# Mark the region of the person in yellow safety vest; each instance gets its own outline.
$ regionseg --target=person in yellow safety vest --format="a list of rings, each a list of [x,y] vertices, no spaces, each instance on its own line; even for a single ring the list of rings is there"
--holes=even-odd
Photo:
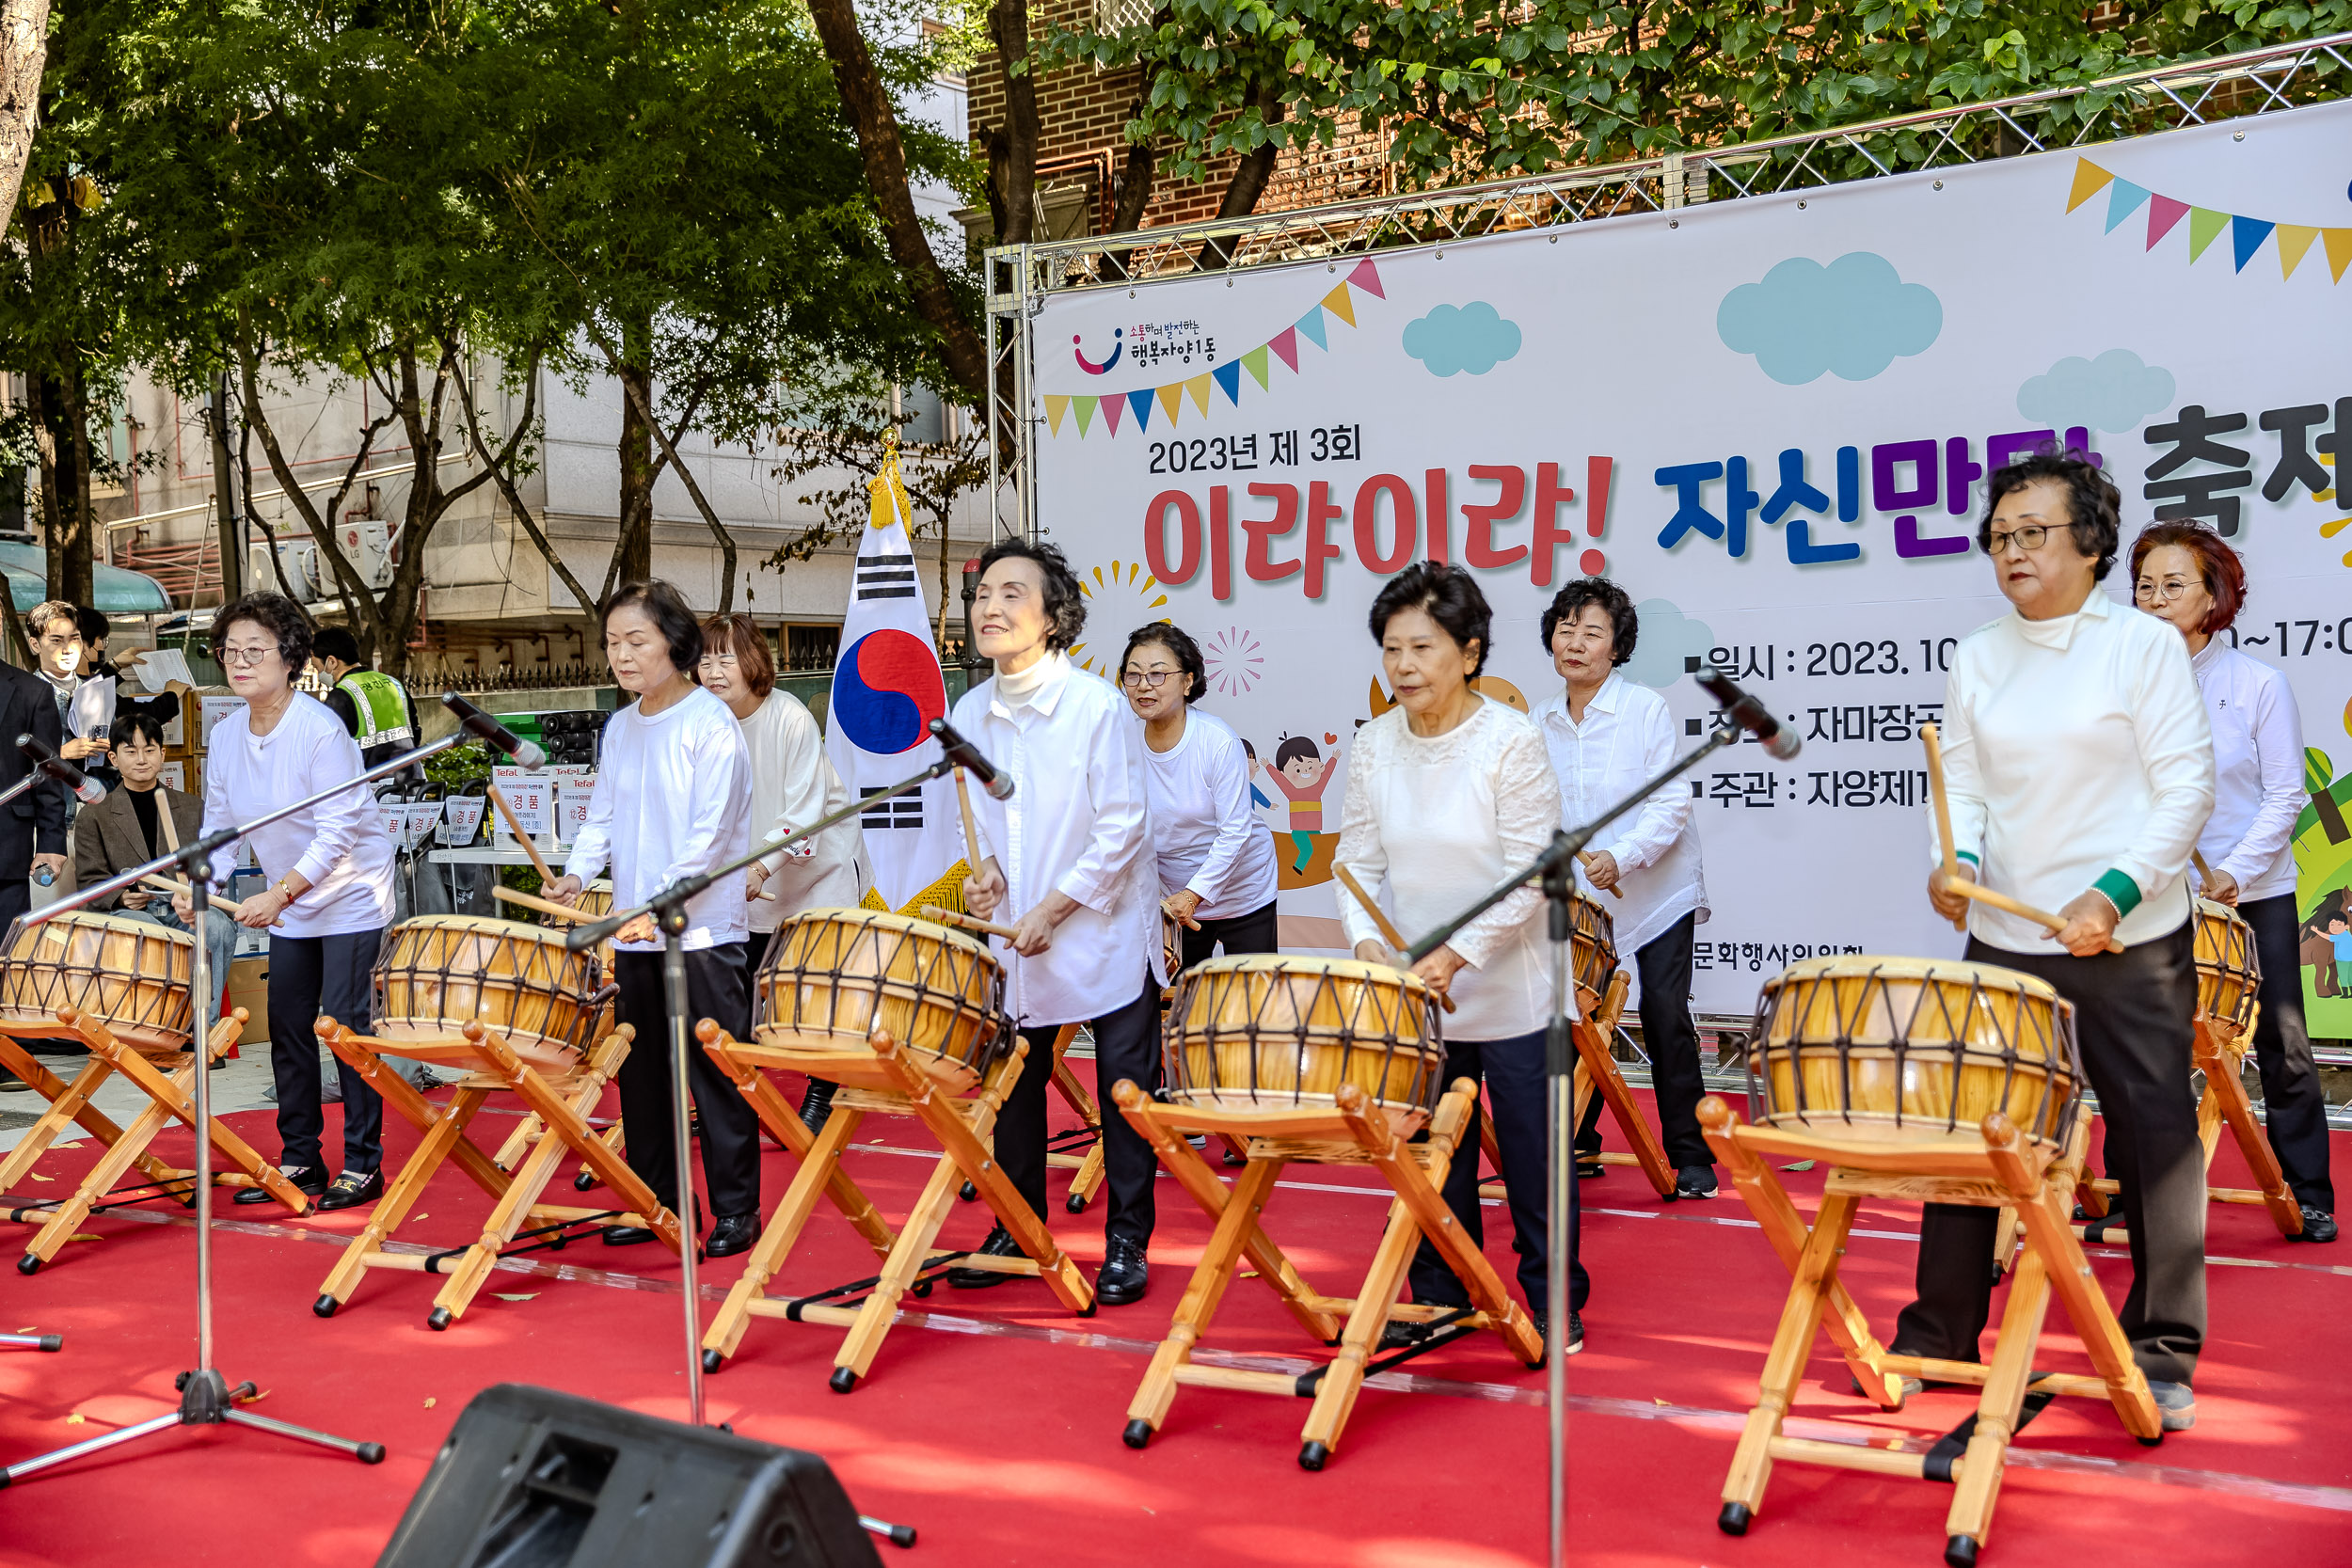
[[[357,640],[347,628],[328,626],[318,631],[313,640],[314,657],[332,686],[324,701],[358,743],[363,760],[371,768],[416,745],[420,731],[413,702],[404,686],[392,677],[361,666]]]

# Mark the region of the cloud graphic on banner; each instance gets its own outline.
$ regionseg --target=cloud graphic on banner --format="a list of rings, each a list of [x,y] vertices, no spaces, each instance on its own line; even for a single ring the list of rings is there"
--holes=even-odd
[[[1438,377],[1449,377],[1460,372],[1480,376],[1518,353],[1523,333],[1516,324],[1502,318],[1491,303],[1474,302],[1463,307],[1440,305],[1405,327],[1402,340],[1404,351]]]
[[[1661,690],[1683,680],[1688,671],[1686,660],[1693,655],[1703,658],[1715,644],[1710,627],[1688,617],[1674,602],[1660,597],[1643,602],[1636,607],[1638,631],[1634,655],[1619,671],[1630,682]]]
[[[1935,342],[1944,315],[1938,295],[1922,284],[1903,283],[1892,263],[1873,253],[1855,251],[1825,266],[1805,258],[1792,258],[1772,267],[1759,282],[1734,287],[1720,305],[1717,323],[1720,339],[1736,353],[1754,356],[1766,375],[1784,385],[1804,385],[1829,372],[1847,381],[1867,381],[1884,372],[1896,357],[1918,355]]]
[[[2075,356],[2059,359],[2045,373],[2027,379],[2018,391],[2017,409],[2027,420],[2058,430],[2079,426],[2110,433],[2136,432],[2147,418],[2172,406],[2176,380],[2167,369],[2145,364],[2135,352],[2113,348],[2093,360]]]

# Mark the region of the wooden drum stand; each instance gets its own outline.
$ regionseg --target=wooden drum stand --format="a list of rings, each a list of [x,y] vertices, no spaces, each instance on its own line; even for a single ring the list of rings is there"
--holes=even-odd
[[[321,1318],[332,1317],[370,1269],[391,1269],[448,1275],[425,1320],[437,1331],[463,1317],[501,1255],[564,1246],[581,1225],[625,1225],[649,1227],[675,1256],[682,1244],[678,1221],[585,1120],[631,1047],[633,1032],[627,1024],[613,1029],[570,1071],[544,1071],[474,1021],[464,1024],[461,1037],[440,1044],[365,1038],[326,1016],[315,1028],[335,1054],[421,1132],[421,1142],[322,1286],[312,1310]],[[387,1244],[443,1164],[451,1160],[496,1201],[476,1241],[465,1247],[435,1252],[388,1251]],[[515,1094],[542,1128],[511,1175],[467,1136],[469,1126],[490,1093]],[[574,1153],[628,1208],[627,1212],[540,1204],[539,1200],[566,1151]],[[446,1110],[433,1105],[383,1059],[395,1054],[462,1070]]]
[[[696,1029],[703,1047],[743,1093],[763,1126],[799,1159],[799,1168],[703,1340],[703,1367],[713,1373],[738,1351],[753,1316],[819,1323],[850,1330],[835,1357],[829,1386],[847,1394],[869,1372],[904,1295],[928,1296],[940,1270],[953,1264],[1042,1279],[1064,1307],[1082,1316],[1093,1315],[1092,1288],[992,1157],[994,1120],[1025,1065],[1027,1045],[1020,1040],[983,1075],[905,1050],[885,1030],[874,1029],[862,1052],[767,1040],[740,1041],[707,1019]],[[839,1164],[848,1142],[868,1113],[913,1117],[930,1132],[943,1151],[907,1219],[895,1231]],[[849,1221],[883,1261],[880,1275],[803,1297],[772,1296],[768,1292],[822,1196]],[[993,1258],[937,1247],[935,1240],[968,1182],[1027,1256]],[[762,1069],[788,1069],[824,1078],[839,1085],[822,1131],[812,1135]]]
[[[1594,1093],[1598,1092],[1630,1148],[1629,1153],[1604,1152],[1597,1156],[1600,1164],[1637,1166],[1660,1197],[1671,1199],[1677,1190],[1677,1174],[1666,1160],[1659,1134],[1653,1131],[1623,1077],[1611,1048],[1629,990],[1629,976],[1620,968],[1612,975],[1605,999],[1579,987],[1580,1015],[1571,1028],[1578,1053],[1573,1084],[1575,1126],[1581,1128]],[[1491,1167],[1500,1173],[1501,1161],[1491,1117],[1481,1120],[1482,1148]],[[1499,1176],[1481,1183],[1481,1196],[1502,1198],[1506,1195]]]
[[[0,1212],[8,1220],[40,1226],[17,1265],[19,1273],[31,1275],[67,1243],[135,1164],[147,1179],[145,1196],[171,1195],[186,1204],[194,1172],[167,1165],[147,1151],[154,1137],[174,1118],[192,1126],[197,1053],[184,1050],[151,1059],[149,1053],[119,1041],[100,1019],[62,1006],[50,1020],[0,1020],[0,1062],[50,1101],[48,1109],[0,1163],[0,1193],[21,1180],[69,1125],[78,1125],[106,1148],[72,1196],[56,1203],[12,1204]],[[221,1120],[210,1121],[212,1148],[229,1170],[215,1175],[215,1186],[262,1188],[293,1216],[310,1212],[310,1199]],[[89,1060],[70,1085],[59,1080],[16,1042],[18,1038],[71,1038],[87,1049]],[[108,1077],[119,1072],[139,1087],[151,1102],[122,1129],[88,1102]],[[216,1061],[237,1042],[247,1017],[243,1008],[215,1022],[206,1061]]]
[[[2025,1420],[2056,1394],[2093,1397],[2111,1402],[2126,1430],[2146,1445],[2161,1440],[2161,1424],[2148,1385],[2065,1217],[2088,1136],[2088,1117],[2077,1119],[2066,1153],[2054,1159],[1997,1113],[1983,1118],[1979,1139],[1916,1144],[1848,1141],[1744,1123],[1720,1098],[1708,1096],[1697,1112],[1708,1141],[1794,1279],[1724,1487],[1719,1525],[1727,1533],[1743,1535],[1762,1502],[1773,1462],[1786,1460],[1953,1484],[1957,1491],[1947,1517],[1947,1563],[1968,1568],[1989,1533],[2009,1442]],[[1867,1197],[2014,1208],[2025,1236],[1990,1364],[1897,1355],[1882,1346],[1836,1273],[1861,1200]],[[1901,1407],[1901,1376],[1979,1385],[1983,1390],[1976,1415],[1924,1451],[1900,1452],[1861,1445],[1792,1437],[1781,1433],[1817,1337],[1824,1325],[1866,1395],[1886,1411]],[[2098,1372],[2095,1376],[2033,1372],[2033,1359],[2053,1290],[2062,1302]],[[1772,1164],[1791,1159],[1821,1162],[1831,1166],[1820,1210],[1808,1230]]]

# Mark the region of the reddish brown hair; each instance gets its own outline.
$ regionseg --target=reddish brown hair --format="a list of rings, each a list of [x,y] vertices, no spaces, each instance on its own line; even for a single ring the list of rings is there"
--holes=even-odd
[[[2202,584],[2215,603],[2199,630],[2209,635],[2230,628],[2247,600],[2247,583],[2241,558],[2212,528],[2191,523],[2158,523],[2142,530],[2132,546],[2131,563],[2135,586],[2146,556],[2158,546],[2174,546],[2188,551],[2197,561]]]
[[[750,615],[740,612],[714,616],[703,623],[701,629],[706,651],[713,655],[731,653],[738,658],[739,668],[755,696],[764,700],[774,688],[775,665],[765,636]]]

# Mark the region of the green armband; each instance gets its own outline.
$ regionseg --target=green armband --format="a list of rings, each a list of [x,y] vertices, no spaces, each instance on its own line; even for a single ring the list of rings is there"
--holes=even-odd
[[[2143,900],[2136,880],[2118,869],[2110,868],[2100,875],[2093,884],[2093,889],[2108,899],[2118,911],[2119,918],[2127,917]]]

